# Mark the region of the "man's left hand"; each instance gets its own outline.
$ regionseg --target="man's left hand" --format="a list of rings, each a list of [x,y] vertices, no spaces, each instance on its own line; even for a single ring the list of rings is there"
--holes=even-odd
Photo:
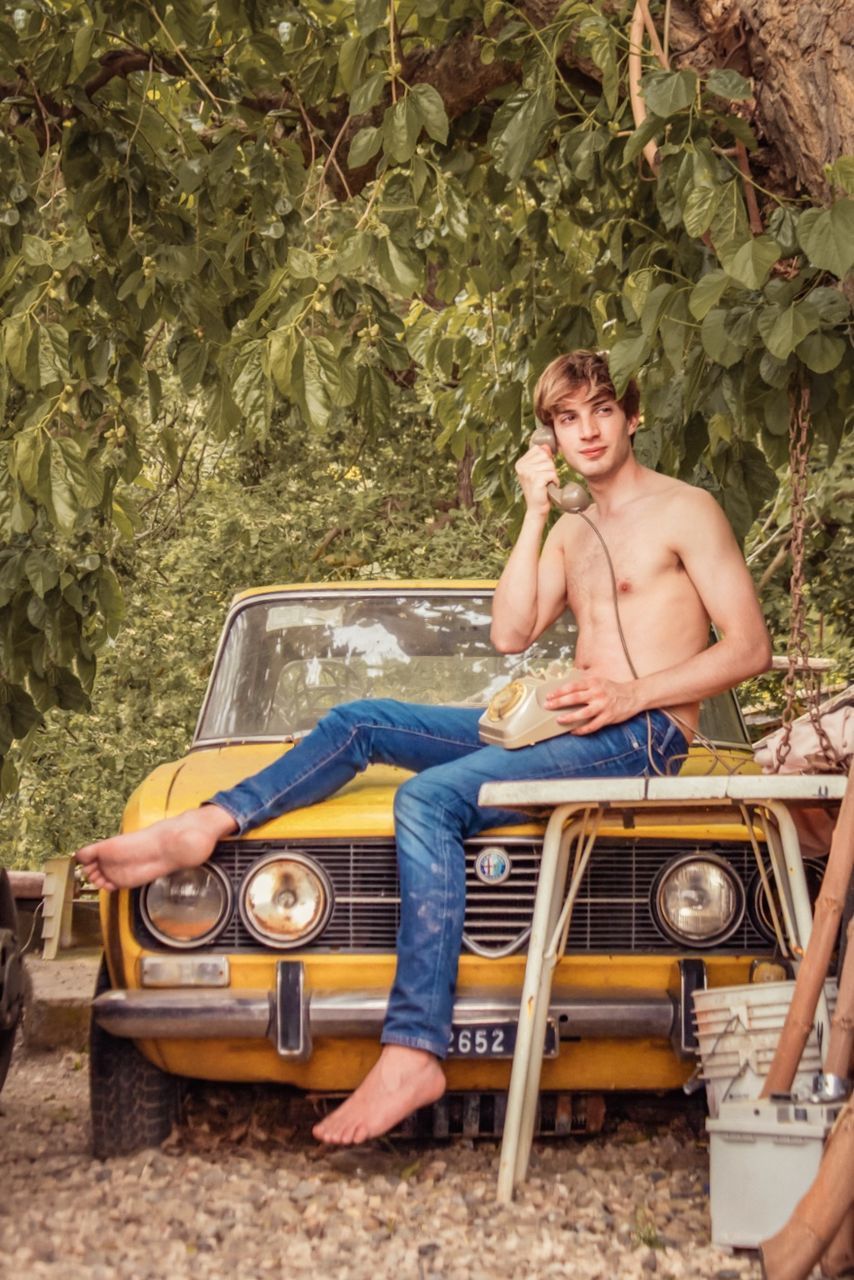
[[[558,717],[558,721],[571,727],[573,732],[579,735],[589,734],[610,724],[620,723],[637,714],[642,708],[638,706],[634,682],[619,683],[594,675],[569,682],[550,694],[544,703],[551,711],[566,707],[574,709]]]

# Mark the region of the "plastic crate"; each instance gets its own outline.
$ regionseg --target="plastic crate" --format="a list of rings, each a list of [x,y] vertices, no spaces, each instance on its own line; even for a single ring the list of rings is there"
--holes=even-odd
[[[723,1102],[757,1098],[768,1073],[792,999],[794,980],[703,989],[694,991],[694,1014],[701,1060],[701,1075],[706,1085],[709,1114],[716,1117]],[[809,1093],[814,1075],[823,1070],[818,1029],[814,1024],[806,1045],[791,1090],[796,1097]],[[825,990],[830,1011],[835,1007],[837,983],[828,979]]]
[[[825,1140],[843,1104],[797,1102],[790,1099],[772,1098],[759,1100],[722,1103],[719,1118],[706,1121],[710,1140],[710,1181],[712,1242],[719,1246],[754,1248],[781,1229],[817,1175]]]

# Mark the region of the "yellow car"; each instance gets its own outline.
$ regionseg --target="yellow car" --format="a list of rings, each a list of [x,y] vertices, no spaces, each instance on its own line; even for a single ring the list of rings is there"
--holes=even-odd
[[[276,1082],[333,1097],[356,1087],[374,1060],[393,972],[399,904],[391,801],[402,770],[374,765],[324,803],[295,811],[220,844],[205,866],[164,877],[141,889],[101,895],[105,964],[94,1008],[91,1053],[91,1094],[95,1154],[103,1158],[160,1142],[177,1116],[183,1079]],[[754,961],[774,956],[774,928],[747,832],[730,820],[726,825],[603,827],[573,916],[567,951],[555,975],[539,1122],[540,1132],[564,1132],[601,1123],[603,1091],[666,1089],[681,1085],[696,1065],[690,994],[698,986],[748,982]],[[491,582],[373,582],[263,588],[240,594],[229,611],[191,747],[185,758],[159,766],[130,797],[122,827],[129,832],[185,810],[269,763],[307,732],[331,706],[357,698],[391,696],[413,701],[484,705],[513,677],[572,659],[576,631],[568,615],[524,655],[497,655],[489,643]],[[446,1098],[416,1120],[421,1132],[497,1133],[501,1130],[543,829],[533,823],[485,833],[467,845],[467,904]],[[730,693],[709,701],[700,727],[734,766],[752,760],[737,700]],[[717,766],[707,750],[696,748],[682,769],[704,773]],[[279,894],[274,916],[257,906],[264,876]]]

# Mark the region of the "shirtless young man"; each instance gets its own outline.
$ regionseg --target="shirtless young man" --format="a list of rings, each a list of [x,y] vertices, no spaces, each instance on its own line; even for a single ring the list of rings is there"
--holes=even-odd
[[[635,776],[661,771],[684,752],[697,724],[700,701],[768,668],[770,644],[750,576],[726,519],[710,494],[640,466],[631,450],[639,400],[634,385],[617,401],[604,356],[578,351],[551,362],[534,391],[537,416],[555,430],[559,452],[584,479],[596,504],[587,511],[609,546],[617,578],[623,631],[639,678],[632,676],[616,627],[610,577],[599,540],[584,521],[563,514],[540,547],[550,508],[547,485],[557,479],[552,453],[543,446],[531,446],[516,466],[527,508],[522,528],[494,595],[492,639],[499,652],[525,650],[570,605],[579,626],[575,664],[585,675],[554,694],[550,703],[568,727],[566,734],[515,751],[481,744],[477,734],[478,710],[365,700],[333,709],[302,742],[261,771],[195,809],[145,829],[86,846],[76,854],[91,883],[103,889],[134,886],[208,858],[218,840],[244,832],[278,814],[322,800],[373,761],[398,764],[414,772],[396,794],[395,815],[401,898],[398,962],[378,1061],[352,1096],[314,1128],[324,1142],[351,1143],[378,1136],[441,1095],[446,1085],[440,1064],[448,1045],[465,904],[463,840],[491,826],[526,821],[523,814],[479,807],[476,798],[482,782],[554,777]],[[709,621],[715,622],[723,639],[708,647]]]

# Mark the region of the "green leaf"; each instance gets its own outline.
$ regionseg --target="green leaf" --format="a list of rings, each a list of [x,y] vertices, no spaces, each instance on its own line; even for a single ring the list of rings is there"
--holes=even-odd
[[[80,505],[76,496],[65,458],[58,442],[54,440],[49,442],[49,470],[50,496],[49,507],[54,524],[62,533],[71,533],[75,526],[80,509]]]
[[[304,405],[310,423],[321,429],[326,427],[331,411],[330,395],[325,380],[325,372],[316,345],[310,340],[306,340],[303,345],[302,361],[303,369]]]
[[[268,362],[271,373],[278,390],[286,399],[292,395],[292,368],[296,346],[295,334],[293,328],[289,326],[270,333],[268,340]]]
[[[706,88],[708,92],[731,101],[746,101],[753,97],[753,87],[747,79],[734,70],[728,69],[715,68],[710,74],[706,82]]]
[[[691,186],[683,207],[683,221],[686,229],[692,237],[699,238],[708,230],[721,199],[722,193],[721,187],[714,185]]]
[[[364,36],[370,35],[374,31],[385,24],[388,13],[387,0],[355,0],[355,18],[360,33]]]
[[[812,371],[821,374],[829,372],[838,366],[845,352],[846,344],[842,338],[826,333],[820,333],[807,336],[796,348],[797,355]]]
[[[358,168],[365,164],[379,151],[383,137],[383,128],[370,126],[360,129],[356,134],[351,144],[348,155],[348,166],[352,169]]]
[[[315,257],[307,251],[292,245],[288,251],[287,264],[290,275],[297,279],[315,279],[317,272],[317,262]]]
[[[59,581],[59,567],[57,559],[53,552],[45,549],[35,549],[28,552],[25,558],[25,572],[32,587],[42,599]]]
[[[124,600],[118,580],[112,570],[103,565],[97,572],[97,593],[108,636],[116,636],[125,614]]]
[[[415,104],[421,123],[431,138],[443,145],[447,142],[449,124],[444,103],[439,93],[431,84],[417,84],[412,88],[410,96]]]
[[[410,159],[414,152],[421,129],[421,121],[418,110],[410,92],[386,109],[383,119],[383,149],[385,154],[398,163],[402,163]]]
[[[854,155],[845,155],[840,157],[831,165],[825,166],[825,172],[829,183],[849,194],[854,195]]]
[[[23,688],[17,687],[12,690],[12,694],[8,707],[14,736],[18,739],[23,739],[32,728],[43,723],[42,717],[29,693]]]
[[[405,247],[397,245],[391,238],[385,238],[378,241],[376,255],[379,269],[392,288],[404,296],[409,297],[423,286],[423,262],[415,252]]]
[[[733,433],[733,426],[731,418],[727,415],[718,413],[710,415],[707,426],[710,444],[714,447],[720,442],[731,442]]]
[[[643,77],[641,84],[641,91],[649,110],[663,120],[692,105],[695,100],[698,83],[696,73],[691,70],[685,69],[678,71],[654,71]]]
[[[608,353],[608,366],[617,397],[622,396],[630,380],[639,369],[648,356],[651,349],[651,340],[643,334],[639,336],[624,338],[617,341]]]
[[[734,178],[723,184],[720,201],[715,211],[709,231],[710,236],[719,257],[732,245],[739,249],[751,234],[745,210],[741,182]]]
[[[0,560],[0,590],[3,596],[2,604],[7,603],[22,580],[23,575],[24,555],[20,552],[7,553],[4,559]]]
[[[27,430],[18,434],[14,440],[13,449],[14,474],[22,486],[29,495],[44,502],[48,495],[46,480],[46,468],[41,465],[45,455],[46,440],[39,430]]]
[[[737,249],[730,247],[723,249],[720,254],[721,260],[728,275],[747,288],[754,290],[761,288],[770,271],[781,255],[780,245],[770,236],[762,235],[751,239]]]
[[[223,440],[240,424],[240,412],[234,401],[229,383],[224,373],[221,373],[217,381],[207,395],[207,420],[216,439]]]
[[[34,336],[32,321],[27,313],[10,316],[4,323],[2,334],[2,348],[5,359],[10,371],[17,381],[27,389],[36,389],[39,385],[37,363],[37,345],[33,340]]]
[[[709,311],[702,322],[701,331],[701,340],[704,349],[711,359],[726,368],[732,367],[741,357],[744,350],[743,346],[733,340],[731,333],[733,318],[729,310],[714,309]]]
[[[692,289],[688,302],[690,312],[695,319],[702,320],[708,312],[721,298],[731,283],[730,277],[723,270],[715,269],[704,275]]]
[[[821,286],[810,291],[806,296],[805,301],[815,308],[821,321],[825,324],[832,326],[840,324],[847,320],[851,311],[851,307],[841,288]]]
[[[780,205],[771,214],[767,223],[769,232],[778,243],[784,256],[791,256],[799,250],[796,236],[797,218],[792,209]]]
[[[759,313],[758,321],[759,331],[769,352],[779,360],[785,360],[804,338],[819,326],[819,322],[816,310],[805,303],[794,303],[781,312],[774,308],[770,318],[768,307]]]
[[[761,357],[759,367],[760,377],[771,387],[781,390],[787,387],[790,380],[789,360],[779,360],[766,350]]]
[[[798,238],[812,265],[820,269],[829,271],[842,279],[854,265],[854,199],[843,198],[827,209],[809,209],[799,216],[797,231]]]
[[[650,291],[644,303],[640,320],[643,333],[650,338],[654,337],[658,329],[663,310],[668,307],[674,293],[674,287],[669,284],[663,283],[656,286]]]
[[[616,108],[619,89],[619,71],[617,63],[615,34],[612,26],[602,15],[596,14],[583,19],[578,26],[578,33],[589,50],[591,58],[602,74],[602,85],[605,104],[609,112],[613,112]]]
[[[385,83],[385,72],[377,72],[360,84],[351,94],[349,112],[353,117],[362,115],[372,109],[381,99]]]
[[[546,132],[556,118],[552,102],[544,89],[536,89],[514,113],[503,131],[493,140],[492,147],[496,168],[513,182],[518,182],[522,174],[541,149]]]
[[[61,453],[70,485],[80,505],[87,508],[94,508],[100,506],[104,493],[104,476],[101,467],[94,458],[88,458],[76,440],[68,437],[62,437],[54,440],[53,445]]]
[[[208,361],[208,345],[194,338],[187,337],[181,341],[177,355],[177,366],[183,390],[188,393],[195,389],[201,383]]]
[[[342,43],[339,55],[338,68],[342,83],[346,92],[350,95],[361,78],[368,55],[366,43],[361,35],[354,35],[346,38]]]
[[[335,259],[336,274],[349,275],[356,273],[366,264],[369,258],[372,240],[370,236],[366,233],[354,230],[344,236],[336,250]]]
[[[91,59],[91,53],[95,32],[93,25],[82,25],[77,28],[73,41],[71,62],[69,72],[69,78],[73,81],[86,69]]]
[[[33,235],[25,234],[22,239],[21,250],[21,256],[26,263],[31,266],[40,266],[49,264],[51,260],[51,246],[49,242]]]
[[[232,391],[234,401],[243,418],[243,426],[252,439],[264,441],[268,433],[271,409],[271,387],[263,367],[264,341],[257,340],[246,343],[241,352],[242,361],[235,361],[235,368],[240,367]]]

